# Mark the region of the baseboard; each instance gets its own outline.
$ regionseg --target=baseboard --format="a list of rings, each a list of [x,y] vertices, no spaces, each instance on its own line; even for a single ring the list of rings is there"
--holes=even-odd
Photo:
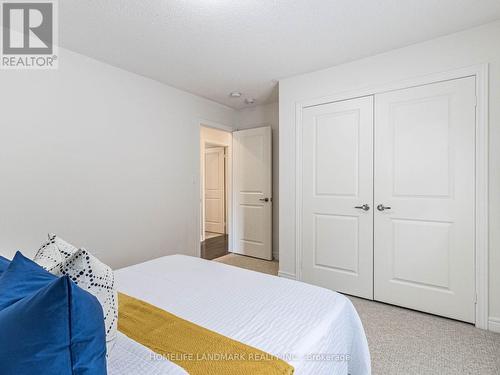
[[[289,279],[296,280],[296,276],[293,274],[281,271],[279,271],[278,274],[279,277],[281,277]]]
[[[489,318],[488,328],[490,331],[500,333],[500,318],[492,317]]]

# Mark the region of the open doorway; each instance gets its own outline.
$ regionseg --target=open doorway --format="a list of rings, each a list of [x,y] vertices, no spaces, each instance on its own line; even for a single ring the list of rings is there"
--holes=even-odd
[[[266,261],[272,261],[272,137],[270,126],[239,130],[231,132],[207,127],[201,124],[200,131],[200,239],[200,258],[211,259],[250,257]]]
[[[200,131],[201,179],[201,250],[200,254],[202,258],[211,260],[225,255],[229,253],[231,190],[231,156],[232,134],[229,132],[202,126]]]

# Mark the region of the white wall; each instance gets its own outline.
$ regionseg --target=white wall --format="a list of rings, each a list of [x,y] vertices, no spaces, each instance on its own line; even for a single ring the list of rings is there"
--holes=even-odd
[[[86,247],[111,266],[118,267],[173,253],[196,254],[199,246],[198,226],[199,178],[199,124],[201,119],[233,127],[237,111],[60,48],[60,68],[56,71],[0,71],[0,106],[1,110],[0,163],[0,254],[10,257],[17,248],[31,256],[46,238],[48,232],[54,232],[78,246]]]
[[[236,129],[241,130],[264,126],[272,126],[273,170],[273,255],[274,259],[279,259],[279,237],[278,233],[279,223],[279,164],[278,160],[279,154],[279,118],[278,103],[272,103],[243,109],[239,111],[236,124]]]
[[[484,26],[353,62],[328,69],[287,79],[280,81],[280,101],[279,105],[280,123],[280,212],[280,227],[279,231],[280,245],[280,271],[283,276],[294,277],[295,271],[295,102],[318,98],[342,92],[385,84],[410,78],[488,62],[490,66],[490,96],[489,100],[490,142],[490,184],[489,188],[490,210],[490,320],[500,322],[500,167],[500,89],[500,21]]]

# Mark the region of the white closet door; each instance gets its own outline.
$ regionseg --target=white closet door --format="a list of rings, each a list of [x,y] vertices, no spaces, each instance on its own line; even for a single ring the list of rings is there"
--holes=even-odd
[[[207,232],[225,233],[225,154],[224,147],[217,147],[213,148],[207,148],[205,152],[205,228]]]
[[[373,195],[373,96],[306,108],[303,113],[302,160],[302,280],[311,283],[342,292],[368,298],[373,298],[373,209],[372,205]]]
[[[474,239],[474,148],[475,126],[475,78],[465,78],[375,95],[375,205],[385,205],[375,209],[374,262],[374,296],[376,300],[470,322],[475,322]]]

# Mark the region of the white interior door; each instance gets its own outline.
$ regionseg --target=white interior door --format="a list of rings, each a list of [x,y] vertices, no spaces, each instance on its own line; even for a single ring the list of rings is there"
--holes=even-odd
[[[393,304],[470,322],[475,322],[474,239],[474,158],[475,116],[475,78],[471,77],[395,91],[375,96],[375,205],[382,205],[375,211],[374,262],[374,291],[375,299]]]
[[[234,183],[233,187],[234,195],[234,235],[233,252],[254,257],[270,260],[272,259],[272,178],[271,127],[266,127],[252,129],[233,132],[233,169]]]
[[[224,147],[215,147],[205,149],[205,230],[209,232],[221,233],[225,233],[225,154]]]
[[[373,162],[373,96],[349,100],[307,108],[303,112],[302,157],[302,280],[341,292],[373,299]]]

